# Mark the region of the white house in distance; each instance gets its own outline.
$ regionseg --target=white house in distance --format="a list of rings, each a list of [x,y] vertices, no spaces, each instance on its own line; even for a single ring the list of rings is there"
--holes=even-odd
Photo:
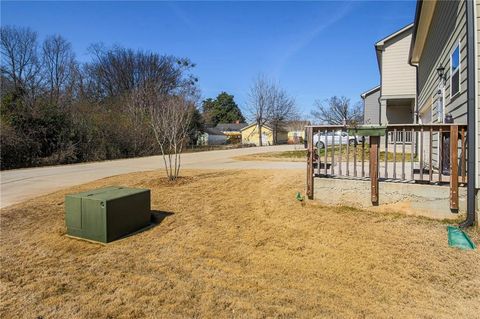
[[[222,145],[227,143],[227,135],[215,128],[205,128],[203,133],[199,136],[197,141],[197,145]]]

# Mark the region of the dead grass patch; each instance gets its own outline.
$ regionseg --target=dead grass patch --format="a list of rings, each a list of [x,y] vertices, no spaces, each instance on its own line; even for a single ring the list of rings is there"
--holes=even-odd
[[[1,300],[0,318],[152,318],[233,317],[256,318],[274,317],[381,318],[477,318],[480,311],[480,251],[462,251],[448,247],[445,224],[432,220],[340,207],[325,207],[314,201],[308,201],[303,205],[295,199],[295,193],[304,189],[304,170],[265,171],[249,170],[245,171],[184,171],[185,178],[174,184],[163,182],[164,175],[162,171],[137,173],[109,178],[61,191],[1,210],[0,259]],[[160,220],[153,228],[105,246],[93,244],[65,237],[63,198],[65,194],[108,185],[147,187],[152,189],[152,206]],[[478,231],[469,231],[478,245]]]
[[[258,154],[252,154],[233,157],[233,159],[241,161],[276,161],[299,162],[306,162],[306,150],[297,150],[293,151],[273,152],[260,153]]]
[[[161,187],[177,187],[181,186],[186,185],[194,181],[194,177],[190,176],[180,176],[175,180],[171,180],[166,177],[162,176],[157,178],[152,179],[151,177],[139,178],[134,185],[136,187],[150,188]]]
[[[300,162],[306,162],[307,156],[307,151],[302,149],[302,150],[275,152],[270,152],[246,155],[234,157],[234,159],[244,161],[277,161]],[[355,149],[351,146],[348,153],[349,154],[348,158],[352,161],[354,160],[354,154],[355,152],[357,161],[361,161],[362,153],[361,144]],[[395,161],[400,163],[403,159],[403,155],[399,149],[395,154],[392,152],[387,152],[387,161],[391,162]],[[335,147],[334,151],[330,148],[328,149],[327,154],[328,160],[331,160],[333,154],[336,158],[338,162],[340,155],[340,147]],[[365,145],[365,153],[363,154],[365,161],[369,161],[369,150],[368,145]],[[343,146],[341,152],[343,161],[346,161],[347,157],[347,153],[346,146]],[[385,151],[379,151],[379,161],[381,162],[385,161]],[[412,154],[406,152],[405,157],[405,161],[410,163]],[[320,149],[320,157],[323,162],[325,154],[325,149]],[[414,157],[413,161],[418,161],[418,159]]]

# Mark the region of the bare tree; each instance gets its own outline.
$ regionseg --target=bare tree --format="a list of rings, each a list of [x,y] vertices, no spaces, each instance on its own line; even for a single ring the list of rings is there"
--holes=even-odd
[[[361,123],[363,115],[361,104],[357,103],[352,105],[349,98],[344,97],[340,97],[334,96],[330,98],[323,101],[317,100],[315,102],[315,109],[311,112],[312,116],[319,120],[322,123],[334,125],[353,125]]]
[[[262,127],[268,122],[271,111],[273,107],[273,89],[274,85],[263,75],[259,75],[254,82],[250,90],[249,94],[248,111],[250,114],[250,116],[256,124],[259,137],[259,146],[262,146]]]
[[[142,94],[141,88],[135,90],[124,99],[123,108],[127,119],[126,124],[128,131],[125,137],[131,146],[131,152],[133,156],[139,156],[147,154],[151,154],[154,150],[159,148],[155,146],[156,142],[152,138],[153,132],[149,125],[149,107],[148,102]]]
[[[23,28],[8,26],[0,27],[1,57],[1,70],[2,76],[6,78],[13,83],[14,88],[17,94],[26,94],[34,95],[38,89],[37,85],[39,81],[38,76],[40,70],[37,53],[37,34],[28,28]]]
[[[281,88],[278,84],[268,79],[265,75],[261,75],[256,78],[250,90],[249,95],[248,111],[252,120],[256,122],[259,138],[259,145],[262,146],[262,129],[263,125],[268,124],[272,127],[273,133],[273,141],[275,145],[278,141],[278,131],[285,122],[296,117],[297,113],[294,99],[289,96],[285,90]]]
[[[168,96],[157,100],[150,107],[150,117],[151,125],[155,135],[157,142],[160,147],[164,161],[167,175],[170,180],[176,180],[179,175],[181,164],[181,153],[188,140],[189,134],[189,128],[191,119],[193,104],[187,100],[182,96]]]
[[[289,96],[285,90],[274,84],[271,89],[272,91],[272,105],[269,111],[268,118],[268,122],[271,126],[273,131],[273,140],[274,144],[278,144],[278,133],[281,127],[287,121],[292,120],[297,117],[297,112],[294,99]]]
[[[93,82],[88,84],[96,92],[100,92],[100,98],[118,96],[126,93],[145,84],[154,83],[159,93],[166,94],[175,94],[179,87],[185,87],[194,83],[198,80],[190,75],[186,75],[187,71],[191,70],[196,65],[187,59],[141,51],[135,51],[131,49],[120,47],[107,48],[101,44],[95,44],[90,47],[89,50],[93,57],[93,62],[88,64],[85,71],[88,73],[89,80]]]
[[[195,106],[198,100],[197,80],[190,72],[194,66],[188,59],[152,52],[135,50],[119,47],[107,48],[94,45],[89,61],[81,64],[76,60],[70,43],[59,35],[47,36],[39,47],[36,34],[31,29],[13,26],[0,26],[0,52],[1,56],[0,73],[0,97],[2,101],[1,129],[0,146],[1,150],[0,168],[11,168],[50,163],[63,163],[88,160],[98,160],[161,153],[165,156],[165,167],[170,178],[175,179],[180,169],[180,154],[188,138],[195,139],[201,118]]]
[[[70,43],[62,37],[57,35],[47,37],[43,43],[42,50],[43,48],[43,66],[45,74],[45,78],[49,93],[50,103],[54,103],[58,105],[60,97],[62,91],[67,91],[66,86],[71,83],[71,79],[76,69],[76,64],[74,55]]]
[[[156,88],[147,86],[143,86],[134,90],[130,100],[132,110],[136,109],[136,113],[144,111],[147,117],[161,151],[167,176],[172,181],[178,178],[181,166],[181,153],[188,140],[190,131],[190,124],[195,106],[195,102],[187,95],[170,95],[160,94]]]

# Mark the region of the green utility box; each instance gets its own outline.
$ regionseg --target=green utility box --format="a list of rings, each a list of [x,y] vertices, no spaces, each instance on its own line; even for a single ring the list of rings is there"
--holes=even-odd
[[[384,126],[363,125],[358,127],[348,129],[349,135],[366,136],[384,136],[386,133],[386,127]]]
[[[113,241],[149,225],[151,220],[150,203],[150,190],[146,189],[138,189],[122,187],[108,187],[65,196],[65,217],[68,235],[85,239],[106,243]]]

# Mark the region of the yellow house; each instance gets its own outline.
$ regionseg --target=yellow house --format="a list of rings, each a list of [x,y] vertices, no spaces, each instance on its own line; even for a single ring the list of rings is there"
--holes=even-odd
[[[310,121],[307,121],[298,120],[294,121],[290,121],[285,123],[285,128],[288,132],[288,144],[299,144],[304,142],[305,138],[305,126],[310,125],[311,125]]]
[[[241,129],[242,140],[242,144],[254,144],[259,146],[259,132],[257,124],[253,123]],[[272,128],[268,125],[264,124],[261,129],[262,139],[262,146],[270,145],[274,145],[273,138],[273,132]],[[287,143],[288,137],[288,132],[282,129],[277,132],[277,144],[283,144]]]

